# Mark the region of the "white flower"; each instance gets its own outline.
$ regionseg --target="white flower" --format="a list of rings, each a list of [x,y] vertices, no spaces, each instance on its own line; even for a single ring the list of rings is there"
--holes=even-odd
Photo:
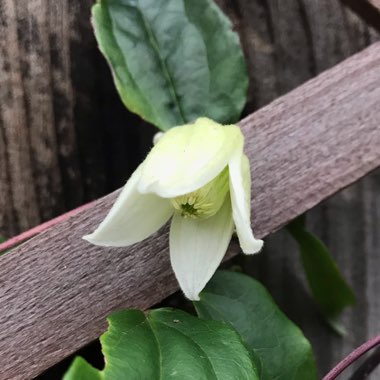
[[[244,138],[238,126],[232,125],[222,126],[206,118],[200,118],[192,124],[172,128],[163,135],[152,149],[145,160],[132,175],[105,219],[93,233],[83,238],[96,245],[117,247],[131,245],[144,239],[156,231],[172,217],[170,236],[170,257],[172,266],[178,281],[186,297],[192,300],[199,300],[199,294],[217,269],[228,247],[235,225],[241,248],[245,254],[254,254],[262,248],[263,242],[254,238],[251,228],[250,217],[250,174],[248,158],[243,153]]]

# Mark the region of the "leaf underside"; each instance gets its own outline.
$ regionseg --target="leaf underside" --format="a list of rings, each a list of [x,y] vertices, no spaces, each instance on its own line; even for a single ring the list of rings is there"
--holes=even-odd
[[[212,0],[101,0],[92,8],[93,22],[96,36],[100,49],[107,59],[112,71],[115,83],[125,106],[162,130],[194,121],[198,117],[205,116],[223,124],[237,122],[245,102],[248,80],[244,59],[238,36],[232,31],[230,22]]]
[[[313,297],[320,308],[324,316],[331,321],[334,321],[345,308],[355,303],[355,296],[351,288],[347,283],[333,259],[327,247],[315,236],[304,228],[303,223],[296,220],[288,226],[288,230],[297,242],[299,246],[302,262]]]

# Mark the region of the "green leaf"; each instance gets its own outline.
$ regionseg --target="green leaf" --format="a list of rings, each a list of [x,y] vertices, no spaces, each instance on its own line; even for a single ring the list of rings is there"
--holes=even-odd
[[[230,22],[212,0],[100,0],[92,9],[95,33],[99,46],[111,66],[116,86],[126,107],[163,130],[192,121],[201,116],[206,116],[220,123],[236,122],[245,103],[248,81],[243,55],[237,34],[232,32]]]
[[[76,357],[68,371],[64,376],[63,380],[102,380],[103,378],[100,372],[89,364],[81,357]]]
[[[320,308],[322,313],[330,322],[331,326],[336,326],[336,319],[345,307],[355,304],[355,296],[352,290],[340,272],[327,247],[316,237],[305,229],[301,223],[296,222],[288,225],[288,229],[298,244],[305,273],[314,298]]]
[[[258,282],[250,277],[236,272],[218,271],[214,276],[200,296],[200,301],[194,303],[199,316],[203,318],[223,321],[231,324],[239,333],[261,362],[261,380],[313,380],[317,379],[316,369],[311,347],[299,328],[290,321],[275,304],[267,290]]]
[[[201,379],[239,379],[259,380],[251,352],[244,344],[239,334],[228,325],[219,322],[202,320],[183,312],[170,309],[159,309],[151,311],[146,315],[142,312],[137,310],[130,310],[118,312],[109,317],[109,329],[101,338],[102,349],[106,360],[106,365],[104,371],[97,371],[82,359],[76,359],[63,380],[92,379],[110,380],[159,379],[176,379],[180,380]]]
[[[239,120],[242,110],[246,102],[246,97],[248,85],[248,79],[244,56],[242,50],[239,39],[238,34],[232,31],[232,24],[216,5],[214,0],[185,0],[185,6],[187,15],[191,23],[194,24],[202,36],[207,52],[208,67],[210,72],[210,84],[208,104],[205,107],[205,115],[220,123],[234,123]]]

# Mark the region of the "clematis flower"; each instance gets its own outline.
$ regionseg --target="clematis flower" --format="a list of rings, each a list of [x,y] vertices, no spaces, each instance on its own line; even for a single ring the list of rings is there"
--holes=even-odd
[[[232,125],[223,126],[205,118],[199,118],[192,124],[172,128],[164,134],[129,179],[109,213],[96,230],[83,238],[96,245],[117,247],[131,245],[143,240],[156,231],[172,217],[170,232],[170,257],[172,266],[180,286],[186,297],[192,300],[199,300],[199,294],[217,269],[227,249],[235,226],[242,251],[247,254],[254,254],[261,249],[263,242],[254,238],[251,228],[250,217],[250,174],[248,158],[243,153],[244,138],[238,126]]]

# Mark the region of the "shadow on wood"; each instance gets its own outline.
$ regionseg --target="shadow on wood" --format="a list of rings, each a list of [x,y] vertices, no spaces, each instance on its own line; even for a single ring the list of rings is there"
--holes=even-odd
[[[379,31],[380,31],[380,0],[340,0],[348,6],[361,17],[370,25]]]

